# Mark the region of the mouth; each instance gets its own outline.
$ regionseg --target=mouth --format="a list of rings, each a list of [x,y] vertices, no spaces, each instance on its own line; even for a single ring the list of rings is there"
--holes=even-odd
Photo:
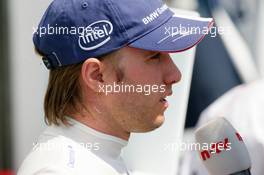
[[[168,101],[164,98],[161,98],[160,101],[164,106],[166,109],[169,105]]]

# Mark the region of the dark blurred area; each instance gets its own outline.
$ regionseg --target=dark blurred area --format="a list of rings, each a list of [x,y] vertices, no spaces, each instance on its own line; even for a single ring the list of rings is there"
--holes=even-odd
[[[188,107],[186,122],[185,127],[194,127],[202,111],[209,105],[219,97],[232,88],[242,83],[242,82],[236,71],[228,53],[218,33],[218,35],[214,38],[207,35],[206,37],[197,47],[194,66]],[[209,0],[199,0],[198,7],[198,11],[202,17],[212,17],[211,11],[212,7]]]
[[[7,13],[8,15],[7,6],[7,1],[5,0],[1,0],[0,3],[0,18],[1,22],[0,33],[0,56],[1,60],[0,69],[0,105],[0,112],[1,116],[0,129],[0,175],[6,175],[10,174],[9,170],[12,168],[11,165],[11,129],[10,108],[9,110],[10,103],[8,95],[9,93],[9,79],[8,81],[9,74],[8,51],[8,26]]]

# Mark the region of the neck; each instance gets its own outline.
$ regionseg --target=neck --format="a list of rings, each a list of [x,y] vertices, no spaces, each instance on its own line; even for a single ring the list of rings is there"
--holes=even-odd
[[[108,122],[104,120],[99,120],[103,117],[101,116],[96,116],[96,117],[89,115],[71,114],[73,115],[68,115],[70,116],[74,119],[83,124],[89,127],[105,134],[117,137],[122,139],[128,141],[129,137],[130,137],[130,133],[124,130],[112,121],[109,120]]]

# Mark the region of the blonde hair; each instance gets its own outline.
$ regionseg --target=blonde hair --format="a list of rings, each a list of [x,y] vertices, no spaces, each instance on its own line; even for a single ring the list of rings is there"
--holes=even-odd
[[[80,63],[63,67],[50,70],[49,75],[48,85],[45,96],[44,100],[44,104],[45,122],[49,125],[53,124],[58,125],[62,122],[65,124],[68,124],[66,117],[68,111],[69,112],[78,113],[80,110],[79,106],[80,106],[87,110],[86,106],[82,103],[82,98],[80,82],[79,80],[83,63],[83,62]],[[117,51],[105,55],[98,58],[100,60],[111,57],[115,57]],[[35,48],[35,50],[38,54],[43,57],[45,55]],[[116,64],[115,61],[113,61],[113,64]]]
[[[81,93],[81,89],[79,79],[82,66],[82,63],[68,66],[62,68],[58,68],[53,70],[50,70],[49,77],[48,85],[45,96],[44,103],[45,120],[47,124],[51,125],[52,124],[59,125],[59,121],[65,122],[67,123],[65,116],[68,110],[72,110],[76,112],[78,111],[77,104],[82,104]]]

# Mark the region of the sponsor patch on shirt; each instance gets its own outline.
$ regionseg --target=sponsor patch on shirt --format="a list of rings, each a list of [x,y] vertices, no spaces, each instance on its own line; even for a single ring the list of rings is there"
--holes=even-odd
[[[74,168],[75,162],[75,152],[72,146],[70,145],[68,145],[68,149],[69,157],[68,164],[67,164],[70,168]]]

